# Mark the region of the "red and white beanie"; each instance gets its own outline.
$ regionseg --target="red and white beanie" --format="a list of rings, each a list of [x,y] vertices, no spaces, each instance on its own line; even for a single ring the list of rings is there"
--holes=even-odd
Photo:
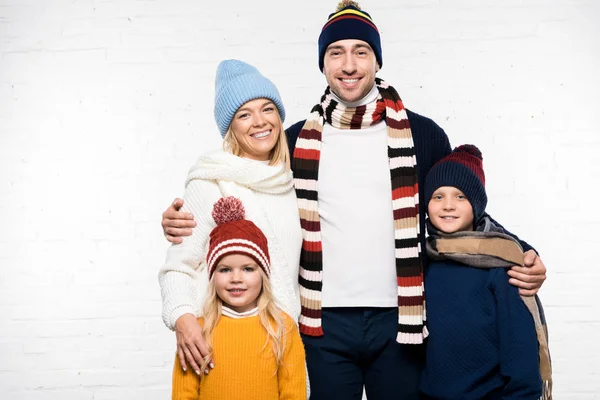
[[[240,200],[232,196],[220,199],[213,205],[212,217],[218,225],[211,231],[209,239],[209,248],[206,259],[208,267],[209,279],[211,279],[215,269],[221,259],[226,256],[232,254],[242,254],[251,257],[263,270],[268,277],[270,274],[270,259],[267,239],[262,231],[251,221],[245,219],[245,210]]]

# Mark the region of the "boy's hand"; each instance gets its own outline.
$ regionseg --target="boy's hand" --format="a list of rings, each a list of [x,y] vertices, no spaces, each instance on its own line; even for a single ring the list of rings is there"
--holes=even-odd
[[[540,257],[536,254],[534,250],[529,250],[524,255],[524,266],[513,266],[508,272],[509,277],[510,275],[509,283],[519,288],[519,294],[526,296],[532,296],[536,294],[546,279],[546,268]]]
[[[194,220],[194,216],[190,213],[179,211],[183,204],[183,199],[176,198],[173,202],[162,215],[162,220],[161,224],[163,228],[163,232],[167,240],[172,243],[177,244],[184,242],[182,236],[190,236],[192,233],[192,228],[196,226],[196,222]]]
[[[203,362],[204,357],[208,356],[208,349],[202,337],[202,329],[195,316],[191,314],[185,314],[177,319],[175,326],[175,330],[177,341],[177,354],[182,368],[185,372],[187,370],[186,361],[197,375],[201,374],[200,368]],[[204,373],[208,374],[210,369],[215,368],[212,359]]]

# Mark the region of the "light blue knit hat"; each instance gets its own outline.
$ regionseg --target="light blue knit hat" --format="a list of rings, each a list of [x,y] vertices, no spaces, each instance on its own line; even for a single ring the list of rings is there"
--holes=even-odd
[[[277,89],[273,83],[265,77],[254,67],[242,61],[233,59],[223,61],[218,65],[215,83],[215,98],[214,111],[215,119],[222,137],[224,138],[235,113],[243,104],[251,100],[259,98],[266,98],[272,100],[278,109],[282,123],[285,119],[285,110],[281,98]]]

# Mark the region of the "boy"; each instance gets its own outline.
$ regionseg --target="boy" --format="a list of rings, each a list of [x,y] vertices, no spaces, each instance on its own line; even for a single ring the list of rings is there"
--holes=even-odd
[[[425,183],[425,199],[429,199],[427,227],[430,236],[427,242],[427,253],[431,261],[425,273],[425,291],[427,295],[427,319],[430,335],[427,345],[426,362],[420,387],[426,399],[551,399],[550,365],[544,319],[536,297],[521,298],[516,287],[509,285],[505,267],[523,263],[523,252],[519,243],[496,227],[485,211],[487,199],[481,152],[473,145],[462,145],[434,165],[427,175]]]

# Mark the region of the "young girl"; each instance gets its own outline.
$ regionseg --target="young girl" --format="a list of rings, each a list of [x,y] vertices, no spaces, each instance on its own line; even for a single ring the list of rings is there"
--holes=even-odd
[[[203,338],[210,349],[201,370],[205,371],[212,359],[217,361],[217,366],[209,374],[198,376],[192,371],[184,371],[176,357],[173,375],[172,398],[176,400],[198,400],[202,399],[219,400],[306,400],[306,388],[305,352],[294,320],[275,306],[270,281],[270,259],[266,237],[254,223],[245,219],[245,212],[242,204],[236,197],[226,197],[215,202],[212,214],[217,226],[212,230],[206,260],[209,283],[202,314],[198,321],[202,329]]]

